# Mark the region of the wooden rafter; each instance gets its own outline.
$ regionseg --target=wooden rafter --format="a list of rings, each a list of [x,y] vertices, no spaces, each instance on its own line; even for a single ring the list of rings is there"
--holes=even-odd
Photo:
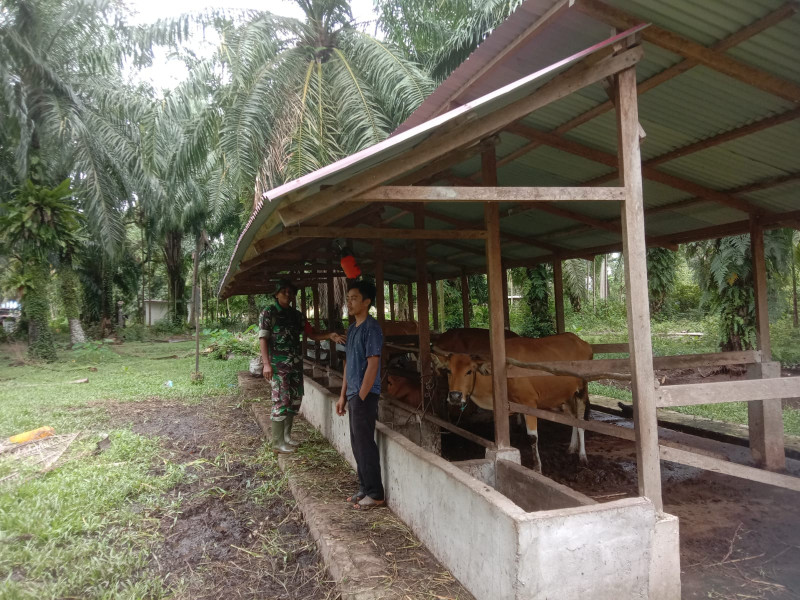
[[[731,48],[796,14],[798,7],[797,2],[788,2],[769,14],[712,46],[712,49],[721,52]],[[686,59],[674,65],[638,84],[637,91],[640,97],[648,91],[698,65],[694,60]],[[613,102],[609,100],[600,104],[557,127],[553,132],[560,135],[578,127],[609,111],[614,108]],[[541,146],[542,142],[534,141],[498,160],[498,165],[503,166],[532,151]],[[479,172],[473,176],[478,177]]]
[[[642,174],[646,178],[689,193],[736,209],[748,214],[764,212],[763,211],[744,200],[736,197],[669,174],[663,173],[652,167],[642,166]],[[613,154],[587,146],[551,133],[540,131],[520,123],[515,123],[505,127],[507,131],[516,135],[539,141],[554,148],[612,167],[616,167],[617,158]]]
[[[776,96],[796,103],[800,102],[800,85],[780,78],[736,59],[719,50],[706,47],[690,39],[652,24],[641,32],[644,40],[697,63]],[[642,23],[642,19],[597,0],[578,0],[575,5],[578,10],[599,21],[623,30]]]
[[[472,186],[465,187],[443,186],[382,186],[359,195],[357,199],[366,201],[397,202],[526,202],[559,201],[624,201],[624,189],[617,187],[494,187]]]

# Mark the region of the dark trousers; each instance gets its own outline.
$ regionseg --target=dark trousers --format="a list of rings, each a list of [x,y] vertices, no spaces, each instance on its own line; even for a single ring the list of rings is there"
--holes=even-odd
[[[361,400],[356,394],[348,399],[348,406],[351,446],[356,461],[360,492],[378,500],[384,499],[384,489],[382,483],[378,446],[375,441],[375,424],[377,419],[379,394],[370,393],[365,400]]]

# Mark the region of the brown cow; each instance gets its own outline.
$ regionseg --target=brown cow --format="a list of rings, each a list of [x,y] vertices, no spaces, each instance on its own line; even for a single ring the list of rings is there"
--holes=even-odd
[[[384,337],[411,335],[416,335],[418,332],[418,326],[416,321],[387,321],[382,324],[382,330]]]
[[[457,328],[448,330],[439,336],[435,342],[434,351],[437,354],[488,354],[490,345],[489,330],[480,328]],[[509,330],[504,330],[506,340],[519,337],[517,334]]]
[[[415,382],[409,378],[397,375],[387,375],[387,394],[398,400],[403,402],[416,409],[421,408],[422,404],[421,392],[419,382]]]
[[[536,408],[566,411],[576,418],[582,419],[587,398],[586,383],[580,378],[561,376],[533,376],[529,377],[512,377],[508,379],[508,399],[513,402]],[[449,389],[448,402],[464,406],[470,399],[482,408],[493,410],[493,403],[491,375],[491,364],[482,356],[452,353],[443,356],[439,351],[438,360],[447,364]],[[522,362],[537,362],[571,360],[590,360],[593,356],[591,346],[572,333],[566,333],[537,339],[531,338],[514,338],[506,340],[506,355]],[[527,431],[532,440],[535,469],[541,473],[541,463],[538,451],[538,423],[536,417],[525,415]],[[579,458],[582,463],[588,463],[585,450],[583,429],[573,428],[572,438],[568,452],[579,451]]]

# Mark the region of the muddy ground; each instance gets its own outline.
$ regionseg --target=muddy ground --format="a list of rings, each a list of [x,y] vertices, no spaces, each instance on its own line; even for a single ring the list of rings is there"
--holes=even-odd
[[[236,396],[206,401],[203,405],[168,404],[158,400],[105,405],[115,425],[129,425],[139,434],[160,437],[166,461],[183,465],[188,476],[160,503],[161,509],[144,509],[163,541],[154,545],[150,568],[153,574],[177,591],[176,598],[209,599],[226,598],[316,600],[338,598],[337,593],[284,479],[270,453],[264,453],[260,429],[239,405]],[[154,464],[154,474],[164,467]]]

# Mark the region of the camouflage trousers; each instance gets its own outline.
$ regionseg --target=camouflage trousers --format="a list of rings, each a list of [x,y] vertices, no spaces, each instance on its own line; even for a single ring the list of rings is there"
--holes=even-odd
[[[304,392],[302,364],[302,360],[290,361],[272,362],[273,371],[271,396],[273,404],[271,414],[271,420],[278,421],[284,420],[288,414],[294,415],[298,414]]]

